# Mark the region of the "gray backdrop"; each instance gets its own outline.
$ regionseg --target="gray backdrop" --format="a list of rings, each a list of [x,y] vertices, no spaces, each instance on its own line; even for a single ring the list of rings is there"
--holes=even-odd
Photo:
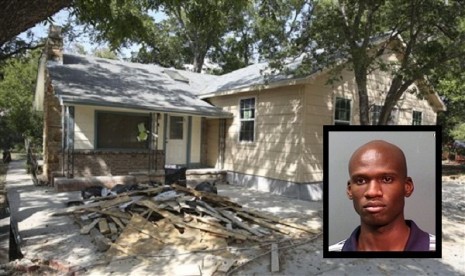
[[[414,185],[414,192],[405,202],[405,218],[414,220],[421,229],[435,235],[435,210],[436,206],[435,197],[435,181],[436,169],[435,150],[435,131],[401,131],[397,132],[341,131],[329,131],[328,136],[328,188],[329,192],[328,203],[328,239],[330,245],[347,238],[360,223],[360,219],[353,207],[352,201],[346,196],[346,186],[349,178],[348,171],[348,162],[353,152],[359,147],[367,142],[380,139],[399,146],[404,152],[407,160],[408,174],[412,178]]]

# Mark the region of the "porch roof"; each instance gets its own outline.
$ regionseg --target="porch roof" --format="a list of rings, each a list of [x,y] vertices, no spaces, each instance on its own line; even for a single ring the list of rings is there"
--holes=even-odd
[[[102,106],[137,109],[157,112],[178,113],[221,118],[232,117],[232,114],[209,104],[196,96],[196,84],[208,82],[209,75],[197,81],[191,78],[184,80],[175,80],[169,73],[177,71],[154,65],[132,63],[78,55],[64,54],[63,59],[63,64],[49,63],[47,67],[57,96],[62,104],[72,104]]]

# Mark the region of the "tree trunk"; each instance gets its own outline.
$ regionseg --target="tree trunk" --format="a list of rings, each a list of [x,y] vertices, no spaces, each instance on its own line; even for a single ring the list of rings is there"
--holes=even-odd
[[[402,95],[404,91],[399,90],[402,84],[403,78],[402,76],[398,75],[393,79],[390,87],[385,99],[384,104],[381,109],[379,118],[378,123],[378,125],[387,125],[390,119],[391,112],[393,108]]]
[[[356,81],[358,88],[359,104],[359,108],[360,124],[363,125],[368,125],[370,124],[369,117],[369,101],[367,89],[367,72],[361,67],[355,68],[355,66],[354,65],[354,70]]]
[[[194,59],[193,66],[194,72],[199,73],[201,73],[204,62],[205,57],[206,53],[201,53],[201,52],[197,50],[194,54]]]
[[[4,45],[7,42],[11,40],[21,33],[33,27],[38,23],[43,21],[62,9],[71,5],[73,1],[71,0],[49,0],[45,1],[33,0],[27,1],[7,0],[2,2],[0,12],[0,47]]]

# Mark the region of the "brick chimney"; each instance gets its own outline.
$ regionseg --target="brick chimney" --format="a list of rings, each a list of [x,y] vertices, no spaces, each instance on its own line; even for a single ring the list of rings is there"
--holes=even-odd
[[[46,44],[46,46],[47,60],[55,62],[59,64],[63,64],[63,38],[61,33],[62,29],[60,26],[52,25],[50,25],[48,38]]]

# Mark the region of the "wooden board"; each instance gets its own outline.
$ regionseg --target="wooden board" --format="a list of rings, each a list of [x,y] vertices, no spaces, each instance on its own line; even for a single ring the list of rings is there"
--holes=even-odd
[[[271,246],[271,272],[278,272],[280,268],[279,267],[279,259],[278,246],[276,243],[272,243]]]
[[[92,221],[92,222],[88,224],[83,226],[80,231],[80,234],[85,235],[89,234],[91,229],[92,229],[98,224],[101,219],[102,218],[97,218]]]
[[[102,233],[104,235],[109,233],[111,232],[109,227],[108,224],[108,223],[104,217],[103,219],[99,220],[99,224],[98,222],[100,233]]]

